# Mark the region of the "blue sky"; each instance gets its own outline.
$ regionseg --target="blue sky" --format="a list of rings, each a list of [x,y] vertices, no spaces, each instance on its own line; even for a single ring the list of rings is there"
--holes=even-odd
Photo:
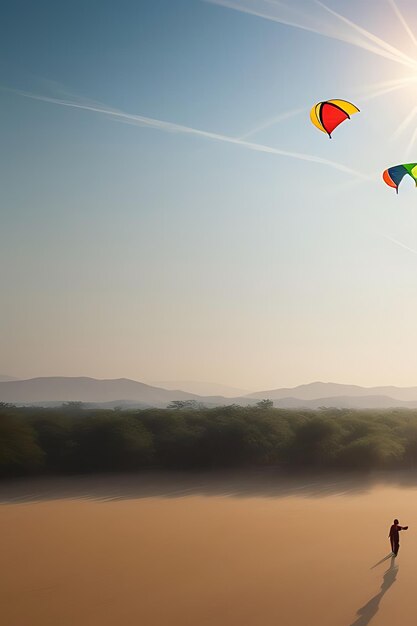
[[[332,1],[328,9],[308,0],[291,3],[292,10],[264,0],[238,0],[218,3],[190,0],[129,2],[15,2],[3,7],[0,22],[1,172],[0,286],[3,296],[0,332],[0,372],[21,377],[56,375],[135,378],[143,381],[188,380],[215,381],[251,390],[323,380],[364,384],[417,384],[417,195],[412,181],[404,182],[398,196],[381,181],[381,171],[393,164],[417,160],[414,108],[417,104],[417,10],[411,1]],[[311,125],[308,112],[315,101],[341,97],[356,103],[362,112],[335,130],[331,141]],[[307,160],[286,153],[307,154]]]

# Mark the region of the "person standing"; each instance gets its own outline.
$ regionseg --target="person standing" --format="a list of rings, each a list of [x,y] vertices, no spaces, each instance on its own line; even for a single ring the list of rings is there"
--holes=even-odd
[[[397,556],[399,548],[399,532],[403,530],[407,530],[409,526],[400,526],[398,518],[394,520],[393,524],[390,529],[389,536],[392,551],[395,557]]]

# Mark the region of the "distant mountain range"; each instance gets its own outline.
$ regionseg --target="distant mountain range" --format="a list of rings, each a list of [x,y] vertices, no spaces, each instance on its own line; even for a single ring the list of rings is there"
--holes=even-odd
[[[216,383],[203,382],[197,381],[155,381],[150,384],[170,390],[180,389],[190,393],[202,396],[222,396],[231,398],[245,396],[248,394],[248,390],[233,387]]]
[[[16,378],[11,376],[5,375],[0,374],[0,382],[9,382],[7,381],[19,380]]]
[[[150,406],[166,406],[172,399],[181,400],[199,399],[200,397],[180,390],[172,391],[127,379],[117,379],[101,380],[85,377],[42,377],[24,380],[0,382],[0,401],[18,403],[56,403],[72,401],[78,401],[90,403],[127,402],[138,402],[143,405]]]
[[[70,401],[79,401],[94,406],[111,407],[118,406],[143,408],[148,407],[166,407],[172,400],[193,400],[206,406],[219,406],[233,403],[243,405],[254,404],[263,398],[272,399],[275,407],[316,409],[320,407],[351,408],[417,408],[417,387],[397,387],[391,386],[366,388],[360,386],[318,382],[291,388],[282,388],[233,397],[226,397],[222,395],[201,395],[178,389],[170,389],[149,385],[129,379],[117,379],[101,380],[85,377],[44,377],[25,380],[15,380],[4,375],[0,380],[0,402],[7,402],[21,405],[34,404],[44,406],[58,405]]]
[[[278,400],[289,397],[294,397],[305,400],[312,400],[320,398],[326,399],[343,396],[345,397],[384,396],[394,399],[404,401],[417,401],[417,387],[399,387],[391,386],[365,387],[354,385],[341,384],[335,383],[314,382],[309,384],[306,384],[291,388],[282,388],[252,393],[248,397],[260,399],[267,398],[274,400]]]

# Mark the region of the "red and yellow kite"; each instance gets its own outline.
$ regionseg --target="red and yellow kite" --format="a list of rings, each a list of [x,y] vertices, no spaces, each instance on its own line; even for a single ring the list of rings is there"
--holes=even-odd
[[[353,104],[344,100],[336,99],[320,102],[311,108],[310,117],[312,122],[318,129],[327,134],[331,139],[331,134],[336,127],[351,116],[360,110]]]

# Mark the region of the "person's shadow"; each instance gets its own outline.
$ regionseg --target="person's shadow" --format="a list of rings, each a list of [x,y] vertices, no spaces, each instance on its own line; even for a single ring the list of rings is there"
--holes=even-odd
[[[398,566],[395,566],[395,557],[392,555],[389,569],[384,574],[379,593],[372,597],[365,605],[358,609],[356,620],[349,626],[367,626],[378,610],[380,602],[385,594],[395,581],[398,571]]]

